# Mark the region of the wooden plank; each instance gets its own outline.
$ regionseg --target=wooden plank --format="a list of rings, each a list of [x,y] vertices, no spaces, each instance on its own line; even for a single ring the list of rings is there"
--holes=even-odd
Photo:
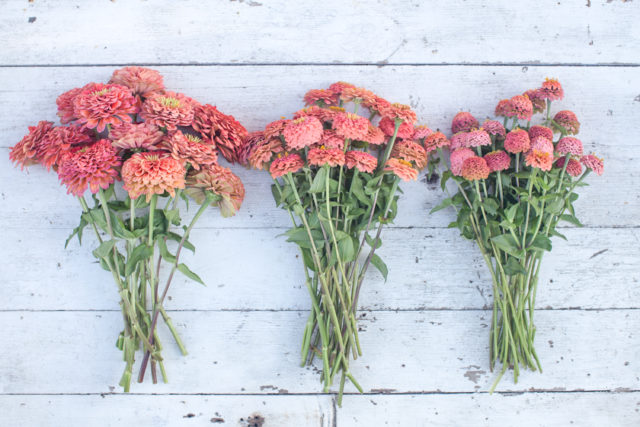
[[[299,346],[307,312],[173,312],[172,317],[190,352],[189,356],[181,357],[167,335],[164,327],[160,329],[170,384],[135,384],[132,391],[142,393],[213,393],[217,394],[256,393],[307,393],[321,391],[316,368],[299,368]],[[488,325],[491,315],[490,311],[437,311],[433,312],[378,312],[362,313],[360,339],[365,356],[351,364],[351,371],[367,392],[416,393],[486,391],[497,375],[488,369]],[[98,393],[116,391],[122,367],[121,353],[113,345],[121,326],[121,314],[116,312],[2,312],[0,316],[0,324],[12,326],[3,330],[3,345],[0,349],[0,393]],[[524,372],[516,385],[507,375],[497,389],[501,391],[545,391],[640,390],[640,344],[637,337],[640,315],[639,310],[562,311],[542,311],[537,314],[537,348],[545,373]],[[356,391],[350,384],[346,391]]]
[[[638,33],[631,29],[640,18],[640,9],[632,3],[601,0],[573,2],[542,1],[536,7],[506,0],[495,1],[489,5],[479,0],[460,2],[441,0],[425,3],[406,0],[391,2],[350,2],[327,0],[321,8],[310,2],[262,1],[245,0],[216,3],[215,7],[205,8],[196,0],[178,2],[164,1],[152,4],[120,2],[89,5],[71,1],[40,0],[27,5],[21,2],[6,2],[0,27],[3,47],[0,64],[19,64],[200,63],[451,63],[519,62],[570,63],[637,62]]]
[[[209,426],[221,426],[234,425],[242,427],[278,426],[283,427],[310,426],[331,427],[334,417],[331,397],[325,395],[313,396],[236,396],[150,395],[119,395],[106,394],[96,395],[0,396],[0,408],[3,414],[3,422],[15,426],[48,425],[59,425],[69,427],[136,425],[140,427]]]
[[[285,241],[281,229],[200,229],[192,236],[197,248],[195,256],[186,251],[183,259],[209,286],[204,287],[177,275],[170,291],[167,308],[181,310],[306,310],[310,306],[297,246]],[[483,260],[474,244],[461,238],[457,229],[389,229],[383,233],[384,244],[379,253],[388,264],[390,272],[386,284],[375,268],[370,269],[361,296],[361,308],[374,310],[479,309],[490,306],[492,298],[491,280]],[[116,310],[118,301],[111,275],[100,268],[90,253],[96,247],[89,228],[82,247],[74,240],[66,250],[62,247],[69,231],[58,229],[22,230],[9,229],[4,231],[0,248],[0,259],[8,260],[0,272],[0,310]],[[538,308],[625,308],[635,306],[640,297],[638,262],[640,258],[640,248],[637,229],[570,229],[564,230],[569,240],[554,239],[554,253],[546,256],[542,268],[537,302]]]

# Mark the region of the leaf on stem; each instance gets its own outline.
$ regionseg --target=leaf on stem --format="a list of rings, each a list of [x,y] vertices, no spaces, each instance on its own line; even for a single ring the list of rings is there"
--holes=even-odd
[[[383,277],[385,281],[386,282],[388,274],[388,268],[385,262],[376,254],[374,254],[371,259],[371,264],[372,264],[379,270]]]
[[[186,276],[191,279],[203,285],[205,285],[205,284],[199,276],[187,267],[184,263],[181,263],[177,265],[177,269]]]

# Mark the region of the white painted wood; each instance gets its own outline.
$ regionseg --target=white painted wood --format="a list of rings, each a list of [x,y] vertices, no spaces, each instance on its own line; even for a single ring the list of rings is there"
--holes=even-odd
[[[170,383],[154,385],[149,383],[132,385],[135,393],[315,393],[321,391],[317,369],[298,367],[301,335],[307,315],[307,311],[247,312],[175,312],[171,315],[190,353],[188,357],[181,357],[164,329],[160,328]],[[351,364],[351,370],[366,392],[463,392],[486,391],[497,375],[488,369],[488,327],[491,311],[470,311],[370,312],[361,314],[360,335],[364,356]],[[117,312],[63,312],[0,312],[0,324],[12,326],[3,330],[3,345],[0,349],[0,393],[97,393],[111,391],[110,387],[117,387],[123,364],[114,343],[121,326],[121,315]],[[516,385],[507,376],[497,388],[501,391],[608,391],[640,390],[639,366],[640,348],[637,332],[640,325],[640,312],[636,310],[575,311],[556,310],[537,312],[537,349],[545,373],[524,372]],[[345,390],[355,392],[350,384]]]
[[[544,0],[533,5],[529,2],[504,0],[491,2],[476,0],[464,2],[439,1],[355,1],[327,0],[321,6],[312,1],[291,2],[280,0],[218,2],[205,6],[197,0],[156,2],[152,3],[119,1],[98,4],[69,1],[38,0],[30,4],[16,1],[5,3],[0,27],[3,47],[0,64],[60,64],[149,63],[374,63],[482,63],[486,62],[571,63],[638,62],[637,45],[640,36],[634,24],[640,19],[640,8],[633,2],[605,0],[569,1]]]

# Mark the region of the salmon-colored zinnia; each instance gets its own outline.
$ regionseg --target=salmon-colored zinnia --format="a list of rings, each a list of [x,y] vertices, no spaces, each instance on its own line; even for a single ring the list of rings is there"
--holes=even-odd
[[[146,98],[153,94],[160,93],[164,91],[163,77],[158,71],[140,66],[128,66],[114,71],[109,83],[117,84],[128,87],[136,95],[141,96]]]
[[[141,149],[149,151],[158,149],[157,145],[164,137],[164,133],[156,126],[146,122],[133,124],[125,123],[114,127],[110,130],[109,135],[113,145],[121,150],[134,149]]]
[[[123,188],[128,192],[131,199],[135,199],[141,195],[145,195],[148,203],[154,194],[162,195],[165,191],[175,198],[175,190],[185,188],[185,169],[181,161],[175,159],[167,153],[155,151],[157,152],[143,152],[133,154],[129,159],[124,162],[122,169],[122,177],[124,184]]]
[[[117,125],[123,122],[131,122],[132,120],[129,114],[137,113],[136,101],[129,88],[115,84],[91,83],[82,88],[81,92],[76,95],[74,99],[74,114],[86,127],[91,129],[95,128],[99,132],[103,132],[107,125]]]
[[[545,126],[538,125],[534,125],[529,128],[528,133],[530,139],[532,140],[537,137],[540,136],[544,137],[550,140],[554,139],[553,138],[553,131],[549,128]]]
[[[259,145],[263,144],[265,140],[264,133],[263,131],[255,131],[251,132],[244,138],[242,146],[237,150],[238,160],[239,164],[247,166],[249,163],[249,159],[251,155]]]
[[[325,129],[322,136],[321,140],[319,144],[324,146],[327,148],[336,148],[344,150],[345,138],[337,135],[335,131],[330,129]]]
[[[494,112],[496,116],[511,117],[513,117],[515,114],[511,105],[511,103],[509,99],[502,99],[504,100],[500,100],[496,107]]]
[[[257,145],[250,155],[248,160],[251,167],[258,169],[262,169],[265,163],[270,162],[273,156],[283,152],[284,150],[280,138],[275,137],[268,140],[264,140],[261,144]]]
[[[29,126],[29,132],[10,150],[9,155],[10,160],[17,165],[21,165],[21,169],[36,163],[40,160],[36,157],[37,155],[38,147],[47,133],[53,129],[53,123],[48,121],[41,121],[35,126]]]
[[[37,151],[36,158],[48,171],[51,167],[55,167],[62,159],[66,153],[70,150],[72,146],[83,145],[92,142],[91,137],[87,134],[87,130],[76,126],[70,126],[62,127],[55,127],[43,137],[37,147]]]
[[[533,113],[533,105],[531,101],[527,95],[516,95],[510,99],[510,103],[512,110],[514,114],[518,119],[525,120],[531,120]]]
[[[218,206],[223,217],[229,217],[234,215],[240,208],[245,196],[245,189],[240,179],[227,168],[213,164],[198,171],[193,171],[187,176],[186,183],[187,189],[184,191],[198,203],[202,204],[206,198],[207,191],[220,196],[220,199],[212,202],[212,205]]]
[[[170,151],[174,158],[183,162],[187,162],[196,170],[213,165],[217,162],[217,154],[212,145],[205,144],[203,140],[197,136],[186,134],[178,130],[168,135],[164,141],[163,146],[166,150]]]
[[[378,127],[388,136],[393,136],[396,126],[395,120],[389,117],[385,116],[379,121]],[[399,125],[397,133],[397,137],[403,139],[408,139],[412,137],[414,131],[413,124],[408,122],[403,122]]]
[[[274,179],[280,177],[289,173],[293,173],[298,171],[304,166],[304,162],[301,157],[297,154],[290,154],[278,158],[274,160],[271,164],[270,169],[270,173]]]
[[[484,158],[491,172],[501,171],[510,168],[511,158],[507,152],[501,150],[497,150],[489,153],[485,154],[483,158]]]
[[[461,147],[463,148],[458,148],[452,151],[450,155],[450,169],[454,176],[460,176],[462,171],[462,166],[465,160],[476,155],[472,150],[466,147]]]
[[[587,168],[593,170],[597,175],[601,176],[604,172],[604,168],[603,159],[600,158],[593,154],[589,154],[581,157],[580,160],[583,165]]]
[[[282,132],[286,142],[287,149],[292,150],[298,150],[309,146],[321,140],[323,132],[323,128],[322,124],[317,118],[310,116],[304,116],[287,123]]]
[[[505,140],[504,145],[504,149],[509,152],[513,154],[524,152],[528,151],[530,146],[530,139],[528,134],[526,130],[520,129],[514,129],[507,134]]]
[[[450,145],[451,143],[442,132],[438,131],[432,133],[425,138],[424,143],[425,150],[429,153],[439,148],[445,147]]]
[[[75,88],[61,94],[56,100],[56,103],[58,107],[57,115],[59,116],[61,123],[65,124],[77,119],[75,114],[74,101],[77,95],[82,92],[82,88]]]
[[[121,158],[117,155],[117,151],[111,144],[110,140],[102,139],[91,145],[73,148],[64,155],[58,166],[58,176],[60,180],[67,188],[67,192],[76,196],[82,196],[88,187],[94,195],[101,189],[106,189],[117,179],[118,175],[117,167],[121,165]]]
[[[531,149],[525,157],[525,161],[526,165],[531,167],[538,168],[544,171],[548,171],[551,170],[553,163],[553,154],[535,149]]]
[[[312,89],[307,92],[304,97],[305,104],[309,106],[314,105],[324,105],[329,106],[338,104],[338,97],[336,93],[330,90],[320,89]]]
[[[564,97],[564,92],[562,87],[560,83],[557,79],[547,78],[540,89],[541,95],[544,99],[547,99],[552,101],[556,100],[560,100]]]
[[[394,158],[390,158],[387,162],[385,166],[385,171],[389,171],[393,173],[404,181],[416,180],[418,175],[418,170],[415,169],[411,163],[401,159]]]
[[[506,137],[506,132],[503,124],[498,121],[494,120],[487,120],[482,124],[482,128],[488,133],[493,136],[498,136],[502,138]]]
[[[581,163],[577,160],[569,157],[566,168],[566,172],[573,177],[578,177],[582,172],[582,167]],[[566,161],[566,157],[560,157],[554,164],[555,168],[563,169]]]
[[[419,144],[410,140],[404,140],[398,141],[394,144],[391,154],[392,157],[401,159],[409,162],[413,162],[418,169],[423,169],[427,164],[427,151]]]
[[[454,117],[452,121],[452,133],[454,134],[460,132],[467,132],[475,128],[479,128],[479,122],[471,113],[467,112],[458,112]]]
[[[224,158],[231,162],[236,162],[238,158],[237,152],[241,147],[248,132],[233,116],[224,114],[214,106],[208,104],[204,105],[198,105],[195,109],[195,113],[193,123],[193,128],[197,131],[220,151]]]
[[[522,95],[526,95],[530,100],[532,104],[533,108],[533,114],[539,113],[544,111],[546,107],[546,102],[544,94],[542,89],[531,89],[533,90],[528,90]]]
[[[461,175],[466,179],[471,181],[476,180],[487,179],[491,171],[484,158],[477,156],[473,156],[464,160],[461,169]]]
[[[569,110],[564,110],[557,112],[553,119],[552,126],[556,129],[561,132],[564,130],[567,134],[574,135],[578,133],[580,128],[580,124],[575,113]]]
[[[194,108],[197,104],[197,102],[183,94],[170,91],[163,93],[154,93],[149,96],[142,105],[140,115],[147,122],[161,128],[165,128],[170,131],[175,129],[179,126],[191,126],[194,118]]]
[[[364,139],[364,141],[372,145],[383,145],[386,141],[386,137],[384,132],[378,127],[376,127],[369,123],[367,134]]]
[[[369,153],[354,150],[346,152],[345,157],[345,163],[346,167],[350,169],[355,167],[361,172],[372,173],[375,169],[377,165],[377,158]]]
[[[345,113],[336,114],[333,120],[333,127],[338,135],[351,140],[364,140],[368,133],[370,123],[368,119],[353,113]]]
[[[322,166],[326,164],[332,167],[344,165],[345,161],[345,155],[343,150],[338,148],[325,148],[321,147],[319,148],[311,148],[307,155],[307,160],[310,165],[318,166]]]
[[[583,146],[582,142],[578,139],[573,137],[562,137],[558,142],[556,146],[556,151],[560,154],[565,155],[569,153],[574,156],[582,156],[583,152]]]

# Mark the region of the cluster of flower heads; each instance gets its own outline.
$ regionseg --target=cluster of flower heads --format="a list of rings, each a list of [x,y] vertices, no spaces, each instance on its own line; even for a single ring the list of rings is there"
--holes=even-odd
[[[389,157],[384,163],[384,170],[394,174],[405,181],[417,179],[419,170],[426,166],[430,152],[450,143],[442,132],[435,132],[425,126],[416,126],[416,114],[409,106],[390,102],[365,89],[343,82],[337,82],[324,89],[309,90],[304,97],[306,107],[296,112],[292,119],[281,119],[268,124],[264,131],[254,132],[248,135],[243,146],[239,151],[239,161],[254,168],[268,170],[274,179],[290,173],[294,173],[306,166],[324,166],[354,168],[361,172],[371,173],[382,167],[379,163],[384,160],[380,156],[390,141],[395,140]],[[354,112],[348,112],[344,107],[348,104],[354,104]],[[357,113],[365,113],[366,117]]]
[[[132,199],[144,195],[148,201],[152,195],[168,193],[174,196],[176,188],[195,187],[204,195],[205,189],[223,197],[219,205],[238,209],[244,197],[244,189],[240,180],[227,169],[218,165],[218,152],[230,162],[239,160],[240,149],[247,135],[246,129],[232,117],[221,113],[215,106],[201,104],[183,94],[165,90],[162,76],[157,71],[143,67],[129,66],[115,71],[108,83],[90,83],[81,88],[72,89],[57,97],[58,115],[63,126],[55,126],[52,122],[42,121],[29,129],[29,133],[11,149],[10,160],[22,167],[39,164],[56,171],[61,182],[67,186],[68,193],[80,196],[88,189],[93,193],[106,188],[120,178]]]
[[[504,124],[495,120],[486,120],[481,126],[477,119],[468,112],[459,112],[452,121],[451,153],[450,158],[451,172],[468,180],[488,179],[490,173],[504,171],[512,166],[512,155],[516,155],[516,159],[523,158],[525,165],[545,171],[549,171],[553,168],[564,169],[570,176],[577,177],[583,173],[583,166],[599,175],[603,173],[603,160],[592,154],[584,155],[582,142],[574,136],[579,132],[580,124],[576,116],[572,111],[566,110],[560,111],[542,125],[535,125],[522,128],[517,126],[518,120],[525,120],[529,122],[534,114],[543,112],[549,107],[551,101],[561,100],[565,94],[561,85],[557,79],[546,79],[540,88],[526,91],[524,94],[500,101],[495,110],[495,114],[504,118]],[[508,132],[505,125],[511,118],[515,124]],[[482,155],[482,147],[492,147],[492,151]],[[553,144],[554,133],[559,133],[561,137]]]

